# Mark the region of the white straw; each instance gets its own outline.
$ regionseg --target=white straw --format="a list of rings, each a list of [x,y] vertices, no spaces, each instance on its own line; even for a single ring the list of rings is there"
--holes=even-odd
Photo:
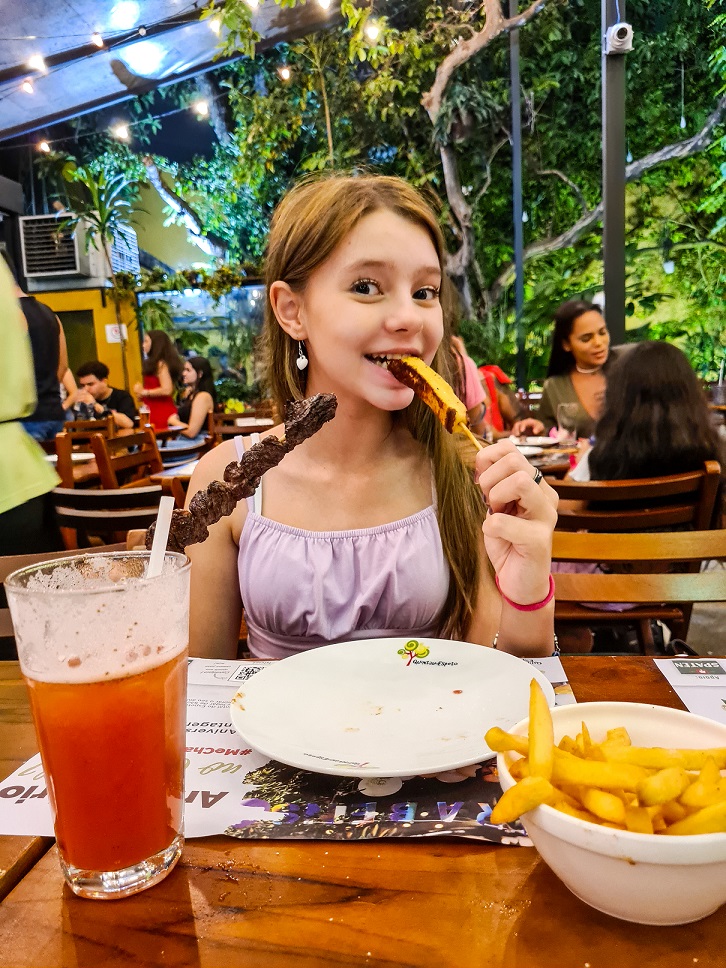
[[[163,496],[160,501],[159,509],[146,578],[156,577],[161,574],[171,522],[174,505],[174,498],[170,496]]]
[[[724,360],[721,361],[721,362],[719,374],[719,382],[718,380],[719,385],[723,385],[724,364]]]

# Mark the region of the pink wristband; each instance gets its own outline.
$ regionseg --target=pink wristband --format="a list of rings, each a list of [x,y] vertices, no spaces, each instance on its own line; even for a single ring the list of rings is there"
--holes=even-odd
[[[549,591],[545,598],[539,602],[525,605],[520,604],[513,601],[506,596],[501,589],[498,577],[495,574],[495,580],[496,586],[501,596],[505,602],[518,611],[529,612],[541,609],[547,605],[554,598],[555,588],[555,584],[552,575],[549,576]]]

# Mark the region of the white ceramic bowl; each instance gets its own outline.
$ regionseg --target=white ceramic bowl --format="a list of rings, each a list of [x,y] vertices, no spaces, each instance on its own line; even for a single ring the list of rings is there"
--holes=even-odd
[[[527,832],[544,861],[575,895],[599,911],[625,920],[650,925],[672,925],[690,923],[711,914],[726,902],[726,832],[686,836],[649,835],[617,830],[580,820],[543,805],[523,816]],[[552,710],[555,742],[567,734],[575,736],[584,720],[595,742],[604,738],[607,729],[625,725],[634,745],[694,748],[726,746],[726,726],[681,710],[643,704],[611,702],[594,702],[559,707]],[[500,782],[505,791],[515,783],[507,767],[518,755],[509,753],[497,755]],[[511,730],[520,735],[528,733],[528,720],[524,720]]]

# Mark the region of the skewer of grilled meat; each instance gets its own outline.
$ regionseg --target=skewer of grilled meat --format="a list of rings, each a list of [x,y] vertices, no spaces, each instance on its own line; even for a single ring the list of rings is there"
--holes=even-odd
[[[166,550],[182,552],[189,545],[203,541],[209,536],[208,527],[232,512],[239,501],[253,495],[264,473],[276,465],[297,445],[315,433],[334,416],[338,401],[334,394],[318,394],[304,400],[287,403],[285,410],[285,436],[281,439],[273,435],[264,438],[244,453],[240,461],[228,464],[223,474],[224,480],[211,482],[205,490],[199,492],[192,498],[188,510],[174,509]],[[153,523],[146,533],[146,548],[151,548],[155,527]]]

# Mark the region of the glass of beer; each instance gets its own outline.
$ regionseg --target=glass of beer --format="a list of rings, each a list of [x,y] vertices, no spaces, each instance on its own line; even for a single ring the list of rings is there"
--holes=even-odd
[[[48,790],[61,866],[68,886],[81,897],[107,899],[129,896],[162,880],[176,864],[183,846],[183,805],[190,563],[184,555],[166,553],[160,575],[147,579],[148,552],[114,552],[60,558],[16,571],[5,582],[21,667],[26,682]]]

